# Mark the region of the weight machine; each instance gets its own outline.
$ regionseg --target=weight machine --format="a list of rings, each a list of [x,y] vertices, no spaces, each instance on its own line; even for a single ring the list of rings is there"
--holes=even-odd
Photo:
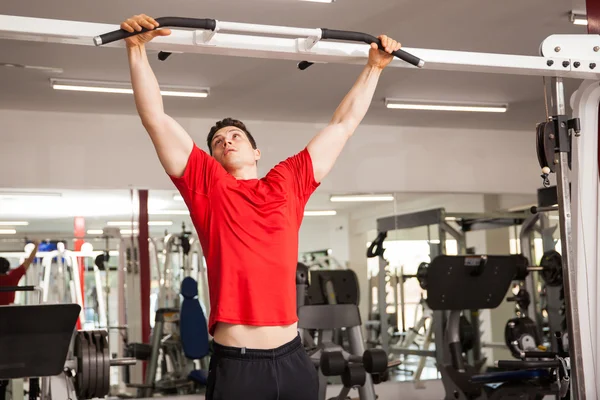
[[[598,163],[598,114],[600,69],[595,68],[600,61],[600,35],[550,35],[540,46],[540,56],[528,56],[407,48],[397,55],[402,60],[394,60],[389,67],[400,67],[460,71],[552,77],[554,114],[538,133],[547,143],[552,157],[542,162],[546,177],[555,172],[557,177],[563,261],[563,271],[570,351],[578,356],[572,360],[572,399],[596,398],[600,387],[595,386],[598,355],[592,350],[600,344],[600,336],[595,329],[599,305],[588,300],[590,295],[600,290],[596,269],[600,255],[597,246],[600,228],[598,221],[598,205],[600,198]],[[176,28],[170,36],[157,38],[147,45],[147,49],[160,51],[159,57],[164,61],[172,53],[189,52],[247,57],[275,58],[299,61],[298,67],[303,70],[314,63],[335,63],[364,64],[370,47],[359,43],[338,43],[330,40],[373,43],[378,41],[373,37],[365,34],[325,29],[309,29],[219,21],[211,19],[171,18],[158,19],[162,26]],[[0,37],[6,39],[39,41],[94,46],[124,47],[121,39],[130,35],[115,25],[14,16],[0,15]],[[572,99],[573,117],[579,118],[582,136],[571,142],[562,78],[574,78],[584,80]],[[572,155],[573,175],[572,194],[569,190],[569,155]],[[577,276],[587,276],[586,280],[577,280]],[[554,127],[554,136],[550,135],[550,126]]]

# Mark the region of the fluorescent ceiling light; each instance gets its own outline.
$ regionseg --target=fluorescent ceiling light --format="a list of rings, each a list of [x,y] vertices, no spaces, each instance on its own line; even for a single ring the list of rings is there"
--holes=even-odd
[[[582,14],[577,14],[572,12],[570,15],[570,19],[573,24],[578,25],[582,25],[587,26],[588,24],[588,20],[586,15]]]
[[[334,195],[330,197],[330,202],[374,202],[393,201],[395,196],[388,194],[379,195],[373,194],[367,194],[365,195]]]
[[[41,192],[0,192],[0,198],[9,199],[27,198],[36,197],[61,197],[62,195],[61,193]]]
[[[120,233],[123,235],[132,235],[138,234],[138,230],[122,229],[121,228]]]
[[[25,226],[29,225],[29,222],[23,221],[0,221],[0,226]]]
[[[308,2],[323,3],[332,3],[336,0],[299,0],[302,1]]]
[[[496,104],[474,103],[452,103],[444,102],[428,103],[417,101],[410,101],[389,99],[385,99],[385,104],[388,109],[420,110],[439,111],[450,111],[473,112],[485,112],[502,113],[506,112],[508,108],[508,104]]]
[[[162,210],[158,211],[149,211],[149,215],[189,215],[189,211],[187,210]]]
[[[0,229],[0,234],[16,234],[16,230],[14,229]]]
[[[334,210],[325,210],[321,211],[304,211],[304,216],[334,216],[338,213]]]
[[[173,198],[173,200],[178,201],[183,201],[183,197],[180,195],[174,195]]]
[[[87,234],[90,235],[101,235],[103,234],[103,230],[101,229],[89,229],[91,230],[87,230]]]
[[[50,81],[53,89],[58,90],[76,91],[125,94],[133,94],[133,90],[130,83],[117,82],[95,81],[74,80],[52,79]],[[207,98],[210,91],[206,88],[200,88],[183,86],[161,85],[161,94],[164,96],[190,97],[201,98]]]
[[[136,226],[140,223],[137,221],[109,221],[108,223],[107,221],[107,226],[128,226],[132,225]],[[173,221],[149,221],[148,224],[150,226],[169,226],[173,225]]]

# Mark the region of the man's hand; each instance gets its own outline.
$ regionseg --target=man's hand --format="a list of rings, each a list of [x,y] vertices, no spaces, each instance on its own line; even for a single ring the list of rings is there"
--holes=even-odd
[[[394,57],[391,53],[400,49],[402,44],[390,38],[385,35],[382,35],[377,38],[381,41],[383,48],[384,46],[385,51],[379,50],[378,45],[372,42],[371,47],[369,54],[368,65],[376,68],[383,69],[392,61]]]
[[[144,14],[139,15],[136,15],[126,20],[120,25],[121,29],[131,33],[136,31],[139,32],[144,28],[149,29],[150,31],[129,37],[125,39],[126,46],[129,48],[133,47],[142,46],[157,36],[167,36],[171,34],[171,29],[154,29],[159,27],[159,24],[152,18]]]

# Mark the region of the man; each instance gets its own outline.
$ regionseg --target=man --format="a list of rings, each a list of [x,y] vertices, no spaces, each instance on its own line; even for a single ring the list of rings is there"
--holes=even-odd
[[[228,118],[220,121],[210,130],[207,140],[210,156],[196,146],[193,140],[176,121],[164,113],[159,86],[148,61],[144,45],[157,36],[166,36],[172,32],[168,29],[161,29],[154,19],[145,15],[137,15],[122,22],[121,28],[129,32],[140,32],[144,27],[151,31],[126,38],[126,45],[136,106],[143,125],[149,134],[161,163],[186,202],[203,248],[208,268],[211,308],[209,319],[209,332],[214,338],[214,352],[209,369],[207,399],[317,400],[318,376],[299,339],[297,325],[295,277],[298,253],[298,234],[306,202],[333,166],[342,149],[365,115],[371,102],[380,74],[393,58],[392,53],[400,48],[400,44],[385,36],[380,36],[385,52],[372,45],[367,64],[355,84],[340,104],[328,126],[318,133],[302,151],[275,166],[265,177],[258,179],[257,162],[262,156],[253,137],[243,122]]]
[[[22,277],[23,277],[34,260],[40,243],[36,241],[34,244],[35,246],[25,261],[17,268],[10,270],[10,263],[5,257],[0,257],[0,287],[6,287],[17,286]],[[13,303],[15,299],[15,292],[0,292],[0,306],[9,305]]]
[[[10,263],[5,257],[0,257],[0,288],[17,286],[22,277],[23,277],[34,260],[38,249],[39,242],[34,242],[35,246],[25,261],[16,269],[10,270]],[[15,292],[0,292],[0,306],[7,306],[13,304],[15,299]],[[6,389],[9,383],[9,380],[0,380],[0,399],[4,399],[6,395]]]

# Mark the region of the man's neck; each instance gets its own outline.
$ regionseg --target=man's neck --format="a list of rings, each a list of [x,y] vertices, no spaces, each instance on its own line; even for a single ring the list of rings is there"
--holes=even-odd
[[[245,180],[258,179],[257,167],[247,167],[245,168],[238,169],[234,170],[228,172],[238,180]]]

